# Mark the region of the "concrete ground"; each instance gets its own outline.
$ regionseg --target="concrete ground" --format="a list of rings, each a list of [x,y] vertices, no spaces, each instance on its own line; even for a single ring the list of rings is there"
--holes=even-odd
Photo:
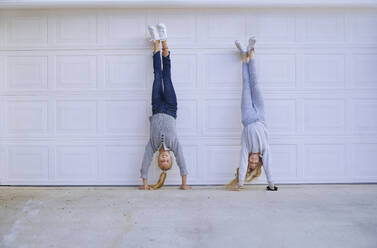
[[[377,247],[377,185],[282,185],[278,192],[266,192],[263,186],[252,185],[241,192],[226,191],[221,187],[195,187],[190,191],[182,191],[174,187],[168,187],[155,191],[140,191],[132,187],[0,187],[0,247],[42,247],[87,247],[92,248],[129,247],[133,248],[144,247],[172,247],[176,248],[193,247],[203,248],[210,247],[257,247],[270,248],[345,247]]]

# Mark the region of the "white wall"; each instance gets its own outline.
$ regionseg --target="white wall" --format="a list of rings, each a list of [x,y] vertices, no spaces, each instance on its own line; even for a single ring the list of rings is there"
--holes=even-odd
[[[172,71],[179,101],[177,125],[190,171],[190,184],[224,184],[232,178],[238,164],[241,132],[240,111],[241,69],[239,59],[233,44],[234,39],[246,40],[249,34],[257,35],[257,54],[259,79],[266,101],[267,121],[270,128],[273,159],[272,169],[275,180],[279,183],[335,182],[377,182],[377,9],[266,9],[187,9],[167,10],[145,9],[80,9],[0,10],[0,184],[139,184],[139,169],[149,130],[147,119],[151,112],[150,99],[152,80],[151,51],[146,30],[147,25],[162,22],[167,23],[173,63]],[[168,176],[169,183],[179,183],[177,166]],[[154,163],[151,169],[151,179],[155,180],[159,172]]]

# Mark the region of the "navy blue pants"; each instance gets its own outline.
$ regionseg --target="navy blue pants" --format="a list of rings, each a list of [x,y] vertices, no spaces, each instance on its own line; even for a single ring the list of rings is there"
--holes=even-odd
[[[153,55],[154,79],[152,91],[152,113],[155,114],[160,113],[164,113],[176,118],[177,108],[177,100],[174,88],[172,83],[171,76],[171,67],[170,54],[166,57],[162,56],[163,68],[162,70],[161,65],[161,52],[159,51]]]

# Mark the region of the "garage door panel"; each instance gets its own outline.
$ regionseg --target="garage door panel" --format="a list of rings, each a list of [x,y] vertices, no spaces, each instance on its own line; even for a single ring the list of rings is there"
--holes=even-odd
[[[140,174],[140,170],[139,165],[141,164],[145,146],[139,145],[132,146],[128,145],[104,145],[104,151],[103,158],[100,166],[100,170],[99,179],[107,181],[105,180],[113,181],[121,183],[127,183],[136,184],[139,180]]]
[[[64,101],[60,100],[56,102],[56,130],[57,134],[95,134],[97,130],[97,116],[98,112],[97,105],[96,101],[80,101],[70,100]]]
[[[179,136],[195,136],[199,135],[199,133],[198,126],[199,128],[198,119],[199,114],[198,109],[198,104],[197,100],[183,100],[179,102],[179,109],[177,115],[177,130],[179,134]]]
[[[206,84],[208,88],[215,89],[237,89],[241,87],[240,74],[241,76],[241,68],[238,55],[234,54],[220,52],[217,54],[206,54],[205,59],[205,78]]]
[[[105,102],[105,116],[100,118],[105,120],[105,134],[131,135],[139,135],[143,136],[148,130],[149,126],[149,122],[147,116],[147,107],[149,107],[149,103],[145,100],[111,101],[109,100]]]
[[[208,43],[221,44],[226,44],[233,43],[235,39],[245,39],[246,19],[244,15],[236,14],[229,13],[229,12],[216,11],[212,13],[201,13],[198,18],[199,22],[198,28],[199,38],[200,42]]]
[[[55,177],[57,180],[76,181],[88,180],[92,180],[96,179],[98,167],[97,146],[73,145],[66,145],[62,146],[56,146],[56,160]]]
[[[280,180],[282,181],[287,180],[291,180],[297,177],[297,158],[298,146],[295,144],[271,144],[271,160],[272,164],[271,169],[273,171],[273,177],[276,180]],[[272,169],[273,165],[273,170]]]
[[[76,10],[72,10],[68,12],[58,11],[54,11],[50,17],[49,21],[50,29],[49,31],[51,35],[50,36],[51,43],[55,45],[89,45],[97,43],[97,19],[96,12],[89,12]]]
[[[48,146],[43,146],[34,145],[30,146],[8,146],[8,179],[13,180],[38,181],[47,181],[49,176],[48,174],[49,170],[49,150]]]
[[[241,113],[240,108],[240,100],[227,99],[226,101],[222,100],[207,100],[205,104],[205,122],[204,135],[216,135],[221,136],[230,135],[234,136],[240,135],[241,131],[240,130],[241,123],[240,122],[240,117]]]
[[[47,13],[42,11],[10,11],[6,13],[6,41],[8,46],[47,46],[47,29],[48,25],[47,20]]]
[[[371,43],[375,44],[377,41],[377,33],[375,32],[375,28],[377,24],[377,14],[372,10],[366,10],[360,11],[350,12],[347,16],[346,21],[347,25],[347,41],[361,43]]]
[[[342,54],[303,54],[303,66],[302,70],[303,74],[303,88],[314,88],[318,89],[331,88],[341,89],[344,88],[345,62],[345,56]]]
[[[63,56],[56,56],[56,89],[89,89],[97,87],[97,56],[73,55],[65,55]]]
[[[281,89],[290,89],[295,88],[296,84],[296,58],[295,54],[263,54],[258,54],[256,62],[257,63],[256,68],[257,69],[258,81],[261,87],[268,89],[278,88]]]
[[[295,18],[296,14],[287,15],[276,10],[273,10],[267,13],[261,13],[257,11],[247,13],[247,34],[255,34],[258,38],[258,42],[269,43],[289,43],[295,41]]]
[[[297,41],[302,42],[319,43],[338,42],[342,42],[345,38],[344,17],[343,13],[334,11],[333,13],[325,11],[321,13],[306,12],[302,12],[298,14],[296,23],[297,27],[297,34],[296,32]]]
[[[236,167],[237,169],[239,165],[240,145],[208,145],[206,149],[207,162],[206,163],[207,169],[208,183],[222,184],[227,183],[234,178],[236,171]]]
[[[298,119],[297,118],[297,108],[295,100],[285,99],[269,98],[265,98],[265,116],[270,133],[281,134],[296,134],[298,125],[297,124]]]
[[[48,87],[47,78],[48,70],[47,66],[48,64],[48,60],[47,56],[8,56],[6,59],[6,65],[7,71],[6,76],[7,88],[13,90],[18,90],[45,89]]]
[[[352,79],[352,88],[370,88],[377,89],[377,54],[353,54],[351,59],[353,76]],[[377,37],[376,40],[377,43]]]
[[[328,178],[333,179],[345,177],[345,173],[346,169],[345,164],[345,149],[346,149],[344,144],[304,144],[304,161],[303,174],[304,178],[313,179],[315,180],[328,179]]]
[[[35,99],[29,98],[28,100],[24,99],[9,99],[5,101],[4,108],[4,129],[6,134],[11,135],[31,135],[35,136],[42,135],[47,135],[49,132],[49,127],[48,123],[49,117],[48,106],[49,104],[47,100]]]
[[[360,180],[364,179],[365,181],[374,182],[377,178],[377,167],[375,162],[377,158],[377,143],[356,143],[352,144],[351,153],[351,167],[352,175],[356,178]]]
[[[352,111],[353,109],[352,116],[353,116],[352,121],[353,133],[358,134],[372,135],[377,133],[377,101],[370,99],[354,99],[352,102]]]
[[[169,43],[174,45],[177,44],[191,44],[197,41],[197,20],[195,12],[190,10],[181,10],[173,9],[175,10],[166,11],[156,10],[152,12],[153,16],[157,19],[156,23],[163,23],[169,27]]]
[[[345,128],[345,101],[340,99],[306,99],[303,101],[304,121],[303,125],[305,133],[314,134],[344,134]]]
[[[105,87],[111,89],[145,89],[147,82],[147,76],[151,67],[150,64],[150,57],[143,54],[137,55],[106,55],[104,61],[105,59]]]
[[[146,31],[147,21],[146,10],[115,10],[106,10],[101,12],[99,20],[100,26],[103,30],[103,34],[100,34],[104,44],[107,45],[128,46],[139,47],[146,47],[150,45],[147,39],[147,29]]]
[[[197,87],[198,69],[197,71],[198,58],[197,54],[187,54],[178,52],[171,55],[171,62],[173,70],[171,71],[172,79],[175,88],[180,89],[196,89]]]

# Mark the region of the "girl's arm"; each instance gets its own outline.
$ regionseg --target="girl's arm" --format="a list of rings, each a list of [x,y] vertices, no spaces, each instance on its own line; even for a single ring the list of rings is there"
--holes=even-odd
[[[263,166],[265,173],[268,185],[270,189],[275,189],[275,186],[272,180],[271,172],[269,166],[270,162],[270,152],[268,148],[264,153],[262,158],[263,162]]]
[[[148,176],[148,170],[150,166],[153,156],[154,152],[150,141],[149,141],[145,148],[145,150],[144,155],[140,172],[141,172],[141,177],[143,180],[144,183],[144,179],[146,180]]]
[[[244,136],[242,136],[242,144],[240,155],[239,175],[238,181],[238,186],[241,187],[243,186],[247,170],[248,166],[248,159],[249,153],[246,144]]]

